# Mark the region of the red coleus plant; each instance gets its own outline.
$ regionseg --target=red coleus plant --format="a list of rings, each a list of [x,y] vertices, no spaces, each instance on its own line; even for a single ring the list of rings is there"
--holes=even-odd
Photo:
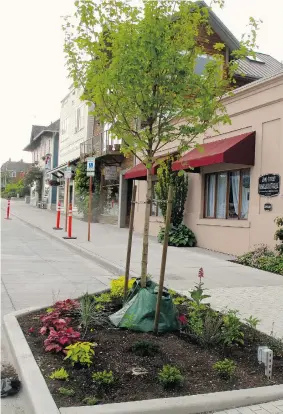
[[[54,308],[62,313],[67,312],[69,312],[79,308],[80,306],[80,305],[79,301],[70,299],[66,299],[68,300],[61,301],[57,301],[54,306]]]
[[[60,317],[61,315],[60,311],[54,311],[47,314],[40,315],[40,319],[43,325],[43,326],[39,331],[40,334],[44,335],[46,334],[48,329],[51,330],[51,328],[55,328],[56,330],[60,330],[67,327],[71,320],[71,318],[62,318]]]
[[[188,320],[186,316],[182,314],[182,315],[179,316],[178,319],[180,323],[180,324],[184,326],[188,324]]]
[[[80,337],[80,332],[76,331],[72,328],[65,328],[58,331],[51,327],[50,330],[48,338],[44,341],[44,347],[46,352],[48,352],[53,351],[58,352],[62,351],[65,346],[72,344],[78,341]]]

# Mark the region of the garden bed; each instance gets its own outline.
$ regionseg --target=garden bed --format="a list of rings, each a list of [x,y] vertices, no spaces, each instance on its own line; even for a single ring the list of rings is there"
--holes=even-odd
[[[79,317],[76,311],[70,313],[71,319],[68,326],[81,333],[80,341],[95,342],[93,361],[89,367],[76,364],[72,366],[69,360],[64,360],[65,355],[61,352],[45,352],[44,347],[44,342],[48,336],[39,334],[42,323],[40,315],[48,314],[43,310],[20,316],[18,320],[22,330],[51,393],[58,407],[66,407],[87,405],[91,402],[101,404],[114,403],[191,395],[266,386],[283,383],[283,351],[279,343],[265,335],[254,331],[243,325],[244,345],[231,348],[229,352],[220,345],[216,347],[207,349],[201,346],[187,334],[185,330],[156,336],[150,333],[135,332],[125,329],[118,329],[110,325],[107,317],[120,307],[115,300],[103,304],[103,309],[99,308],[99,318],[93,321],[88,327],[87,332],[80,326]],[[183,378],[182,386],[169,388],[164,388],[158,380],[158,374],[165,364],[179,368]],[[264,373],[264,367],[257,362],[257,348],[260,344],[274,346],[274,362],[272,379],[268,380]],[[216,362],[228,356],[237,365],[234,375],[229,379],[222,378],[213,367]],[[159,349],[151,356],[139,356],[133,352],[132,347],[138,341],[148,341],[152,346],[156,345]],[[111,386],[101,387],[94,382],[92,376],[93,372],[104,371],[112,371],[114,382]],[[51,379],[50,375],[56,370],[64,367],[69,376],[67,381]],[[72,396],[62,394],[62,387],[68,390],[72,390]],[[179,310],[183,315],[187,306],[178,305]],[[136,368],[146,370],[143,375]],[[91,397],[96,399],[91,401],[85,399]]]

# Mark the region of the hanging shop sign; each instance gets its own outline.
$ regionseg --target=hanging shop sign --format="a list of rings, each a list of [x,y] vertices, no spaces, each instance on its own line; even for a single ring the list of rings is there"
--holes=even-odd
[[[117,167],[115,166],[106,166],[104,169],[105,180],[117,180]]]
[[[260,196],[269,197],[278,196],[280,191],[280,178],[279,174],[267,174],[259,177],[258,189],[258,193]]]
[[[68,166],[68,168],[67,166],[64,172],[64,178],[67,179],[71,179],[72,177],[72,173],[73,175],[72,171],[72,167]]]

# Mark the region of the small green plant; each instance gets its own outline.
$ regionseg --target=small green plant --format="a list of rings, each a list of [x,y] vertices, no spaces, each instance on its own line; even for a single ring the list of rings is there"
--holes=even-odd
[[[63,359],[69,359],[74,367],[75,362],[76,363],[80,363],[82,365],[87,365],[88,367],[93,363],[92,358],[95,353],[93,349],[97,344],[96,343],[84,342],[76,342],[75,344],[67,346],[65,349],[67,352],[67,356]]]
[[[185,298],[181,296],[178,296],[173,298],[173,303],[176,305],[181,305],[186,302],[186,298]]]
[[[124,288],[125,280],[125,276],[121,276],[117,279],[115,279],[111,281],[111,287],[110,294],[112,298],[118,299],[122,299],[124,295]],[[135,281],[135,279],[130,279],[128,283],[128,289],[130,290],[132,287]]]
[[[172,388],[177,387],[182,385],[184,381],[184,378],[180,371],[177,367],[169,365],[164,365],[162,369],[158,373],[158,379],[161,384],[164,388]]]
[[[242,330],[242,324],[238,316],[238,311],[236,310],[229,310],[223,317],[222,334],[222,338],[223,342],[226,347],[232,349],[230,348],[234,345],[243,345],[244,343],[244,334]]]
[[[144,357],[145,356],[153,356],[161,351],[158,345],[148,341],[138,341],[133,344],[132,349],[133,353],[137,354],[136,355]]]
[[[51,374],[49,378],[54,379],[60,380],[64,380],[67,381],[69,377],[69,375],[67,371],[62,367],[63,368],[58,369],[51,373]]]
[[[175,290],[171,289],[168,289],[168,294],[173,297],[178,295],[178,294]]]
[[[46,309],[46,313],[51,313],[55,311],[55,308],[54,307],[50,307]]]
[[[135,316],[132,314],[128,314],[130,315],[125,315],[124,319],[123,320],[123,326],[128,329],[133,329],[135,327],[135,323],[134,322]]]
[[[100,312],[104,310],[105,308],[102,304],[98,303],[100,304],[95,305],[95,308],[96,312]]]
[[[256,335],[256,331],[257,327],[261,320],[251,315],[249,318],[245,318],[244,320],[249,328],[253,330],[253,333],[252,338],[254,342]]]
[[[224,360],[219,361],[213,365],[213,369],[219,374],[219,376],[225,379],[231,379],[233,376],[235,372],[236,368],[236,364],[232,360],[228,359],[224,359]]]
[[[79,318],[80,324],[84,327],[85,331],[83,337],[86,333],[90,325],[94,318],[95,310],[96,312],[95,305],[96,305],[95,301],[93,297],[87,293],[85,294],[84,294],[80,301],[79,314]]]
[[[102,303],[100,304],[109,303],[111,302],[111,297],[110,293],[103,293],[98,296],[94,296],[94,298],[96,302],[97,303]]]
[[[70,396],[68,397],[73,396],[75,395],[75,391],[74,390],[70,388],[60,387],[58,390],[61,395]]]
[[[204,282],[203,284],[202,280],[204,277],[204,273],[203,268],[200,268],[198,274],[199,281],[195,286],[195,287],[190,293],[192,301],[194,302],[197,307],[200,307],[205,299],[210,298],[210,295],[204,294],[205,288],[203,288]]]
[[[87,405],[96,405],[100,402],[99,401],[96,397],[87,397],[83,399],[82,402]]]
[[[100,387],[107,387],[111,386],[114,382],[114,377],[112,371],[108,371],[104,370],[105,371],[97,372],[96,372],[92,374],[92,378],[96,385]]]

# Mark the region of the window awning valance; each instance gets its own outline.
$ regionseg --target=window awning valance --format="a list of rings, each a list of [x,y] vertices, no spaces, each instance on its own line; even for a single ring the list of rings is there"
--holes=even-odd
[[[124,176],[125,179],[132,179],[139,180],[146,179],[147,177],[147,170],[146,166],[142,163],[139,163],[126,172]],[[158,166],[159,166],[162,159],[166,159],[168,157],[163,155],[164,156],[157,157],[155,163],[154,163],[151,171],[152,175],[156,175],[157,173]]]
[[[196,148],[190,151],[172,164],[172,171],[187,170],[191,168],[196,168],[215,164],[226,163],[248,165],[254,165],[255,155],[255,131],[246,133],[234,137],[211,142],[202,145],[203,150],[201,151]]]

